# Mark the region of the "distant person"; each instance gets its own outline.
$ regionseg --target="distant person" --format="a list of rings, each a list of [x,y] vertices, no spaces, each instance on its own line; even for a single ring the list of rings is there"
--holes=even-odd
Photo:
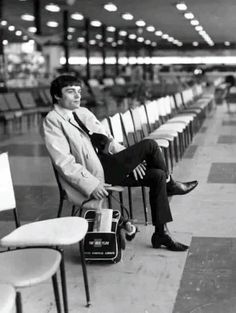
[[[48,152],[58,172],[63,187],[68,194],[73,193],[77,198],[77,202],[91,198],[102,199],[108,195],[105,184],[116,184],[124,186],[145,186],[150,187],[150,203],[154,232],[151,239],[153,249],[163,246],[172,251],[185,251],[189,246],[174,241],[166,231],[165,224],[172,221],[172,217],[169,205],[168,196],[187,194],[197,186],[197,181],[182,183],[174,180],[167,171],[164,159],[158,144],[153,139],[147,139],[127,148],[115,141],[111,135],[107,134],[102,125],[88,109],[80,107],[81,95],[81,83],[75,77],[68,75],[61,75],[52,81],[50,90],[54,107],[47,115],[43,122],[43,135]],[[101,147],[95,147],[94,137],[101,139]]]

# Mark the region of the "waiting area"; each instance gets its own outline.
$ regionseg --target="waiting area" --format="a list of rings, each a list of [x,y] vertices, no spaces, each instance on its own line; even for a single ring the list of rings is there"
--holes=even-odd
[[[88,281],[92,306],[86,307],[83,267],[78,247],[79,239],[64,247],[68,305],[69,312],[114,313],[122,312],[169,313],[201,312],[208,313],[234,312],[235,305],[234,288],[234,259],[235,255],[234,242],[236,235],[235,226],[235,194],[236,172],[235,154],[236,144],[235,128],[236,124],[236,108],[232,103],[229,112],[227,104],[223,102],[216,104],[214,97],[214,89],[196,85],[173,95],[152,99],[143,104],[122,108],[121,112],[105,116],[101,120],[117,140],[127,145],[158,132],[158,140],[170,170],[179,181],[199,180],[199,186],[188,195],[170,197],[170,203],[174,221],[168,225],[175,239],[190,245],[189,251],[180,253],[163,249],[152,249],[150,239],[152,232],[150,209],[143,201],[141,188],[132,188],[132,200],[126,187],[123,193],[124,203],[139,230],[134,240],[127,243],[120,262],[116,264],[103,262],[87,262]],[[37,110],[37,114],[15,127],[15,123],[4,122],[1,135],[0,148],[1,153],[8,152],[11,172],[19,218],[22,225],[37,221],[44,221],[57,217],[59,200],[59,190],[50,159],[39,133],[39,125],[45,113]],[[23,312],[58,312],[55,304],[51,282],[45,281],[30,288],[21,289]],[[11,212],[3,211],[1,215],[1,238],[16,228]],[[71,203],[65,201],[62,212],[62,217],[71,216]],[[54,271],[58,270],[60,256],[55,255]],[[119,210],[119,203],[113,200],[112,207]],[[14,299],[14,292],[10,289],[10,294]],[[137,133],[138,123],[141,127]],[[134,121],[132,128],[130,120]],[[3,129],[7,124],[7,131]]]

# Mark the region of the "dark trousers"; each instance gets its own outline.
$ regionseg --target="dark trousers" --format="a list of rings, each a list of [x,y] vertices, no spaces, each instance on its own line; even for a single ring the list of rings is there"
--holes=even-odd
[[[111,184],[115,184],[132,187],[133,186],[145,186],[150,187],[149,195],[152,217],[152,223],[156,226],[172,221],[172,220],[166,188],[166,182],[167,172],[165,162],[163,156],[157,143],[151,139],[146,139],[132,146],[131,146],[120,152],[113,155],[100,155],[100,160],[104,169],[105,177],[105,181]],[[143,179],[135,180],[132,172],[134,168],[145,160],[146,162],[146,173]]]

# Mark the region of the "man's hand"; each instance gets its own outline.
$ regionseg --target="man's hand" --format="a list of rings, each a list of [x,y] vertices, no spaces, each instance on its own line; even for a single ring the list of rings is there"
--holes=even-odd
[[[133,171],[134,176],[135,180],[141,179],[145,176],[146,168],[146,162],[144,161],[138,165]]]
[[[99,200],[103,199],[104,197],[108,196],[108,193],[105,187],[107,185],[101,182],[99,184],[94,190],[91,195],[91,197],[96,199]]]

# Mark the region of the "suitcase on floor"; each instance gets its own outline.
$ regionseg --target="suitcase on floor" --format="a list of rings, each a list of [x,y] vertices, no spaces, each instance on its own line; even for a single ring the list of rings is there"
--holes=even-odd
[[[121,216],[119,210],[112,210],[112,217],[110,231],[94,231],[96,220],[96,211],[92,210],[87,210],[84,217],[88,222],[88,231],[85,237],[84,242],[84,253],[86,261],[109,261],[115,263],[119,262],[121,259],[121,247],[120,238],[118,230],[119,222]]]

